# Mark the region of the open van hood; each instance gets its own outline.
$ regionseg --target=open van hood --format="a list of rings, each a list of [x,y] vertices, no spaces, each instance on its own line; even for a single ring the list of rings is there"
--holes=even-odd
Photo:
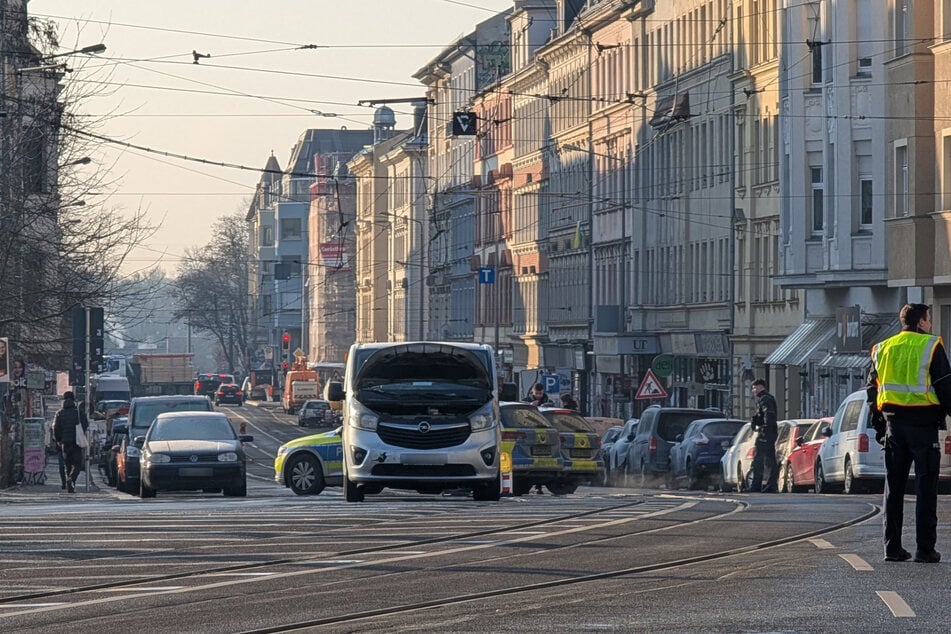
[[[459,383],[491,392],[494,388],[490,370],[475,351],[444,344],[427,342],[416,342],[382,348],[370,355],[356,373],[354,380],[354,388],[359,390],[377,385],[417,381],[430,381]]]

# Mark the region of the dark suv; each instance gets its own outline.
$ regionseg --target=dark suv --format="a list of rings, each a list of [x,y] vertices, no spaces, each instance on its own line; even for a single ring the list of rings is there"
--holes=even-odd
[[[133,398],[130,404],[127,426],[127,432],[119,446],[117,458],[117,471],[116,486],[119,491],[138,494],[140,486],[140,467],[139,462],[141,443],[134,442],[137,437],[144,437],[154,419],[161,413],[179,411],[213,411],[212,401],[205,396],[174,395],[176,396],[154,396]]]
[[[721,412],[715,408],[707,409],[683,408],[653,406],[646,409],[641,415],[637,433],[630,447],[627,463],[628,473],[640,474],[640,486],[644,486],[655,476],[665,474],[669,466],[669,453],[671,445],[675,443],[678,436],[684,434],[687,428],[693,421],[701,419],[726,418]]]

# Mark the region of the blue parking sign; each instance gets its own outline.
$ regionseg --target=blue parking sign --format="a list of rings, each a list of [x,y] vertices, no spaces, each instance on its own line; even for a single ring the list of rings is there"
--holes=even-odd
[[[544,392],[553,394],[560,392],[560,376],[556,374],[542,375],[542,382],[544,386]]]

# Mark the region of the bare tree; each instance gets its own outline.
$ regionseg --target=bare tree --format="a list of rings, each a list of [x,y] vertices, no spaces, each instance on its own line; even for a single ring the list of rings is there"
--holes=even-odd
[[[175,315],[190,324],[194,330],[211,334],[218,341],[231,373],[238,368],[248,369],[249,365],[250,332],[248,299],[249,289],[247,265],[249,249],[248,238],[243,213],[219,218],[212,227],[212,239],[206,246],[187,250],[185,261],[180,264],[177,278],[173,283],[178,295],[178,308]]]
[[[92,136],[109,117],[96,118],[83,114],[86,102],[102,94],[103,81],[65,81],[69,69],[74,77],[86,73],[86,57],[59,54],[60,44],[53,22],[28,18],[23,0],[0,0],[4,28],[0,30],[0,93],[4,117],[0,119],[2,168],[0,172],[0,334],[10,337],[13,347],[30,355],[34,361],[48,367],[67,367],[71,335],[69,314],[76,305],[98,305],[114,315],[152,291],[146,284],[121,284],[129,253],[154,233],[140,210],[129,213],[110,207],[109,195],[115,188],[107,166],[101,165],[101,144]]]

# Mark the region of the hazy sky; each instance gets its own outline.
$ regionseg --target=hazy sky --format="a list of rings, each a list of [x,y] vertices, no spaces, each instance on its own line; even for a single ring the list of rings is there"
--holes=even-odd
[[[272,151],[283,168],[299,135],[307,128],[367,129],[374,109],[356,106],[357,100],[423,95],[422,86],[411,76],[449,43],[512,4],[510,0],[233,0],[29,0],[29,14],[53,19],[60,24],[62,50],[67,51],[102,42],[108,50],[66,78],[102,88],[102,95],[85,104],[87,114],[111,115],[99,134],[152,150],[261,169]],[[198,163],[103,143],[93,165],[107,169],[118,184],[110,205],[123,209],[144,208],[160,230],[145,248],[138,250],[126,270],[147,268],[157,263],[173,274],[186,248],[208,243],[211,223],[222,216],[244,211],[260,173]],[[411,123],[409,104],[395,106],[402,127]],[[211,55],[195,65],[193,52]],[[328,48],[298,49],[311,43]]]

